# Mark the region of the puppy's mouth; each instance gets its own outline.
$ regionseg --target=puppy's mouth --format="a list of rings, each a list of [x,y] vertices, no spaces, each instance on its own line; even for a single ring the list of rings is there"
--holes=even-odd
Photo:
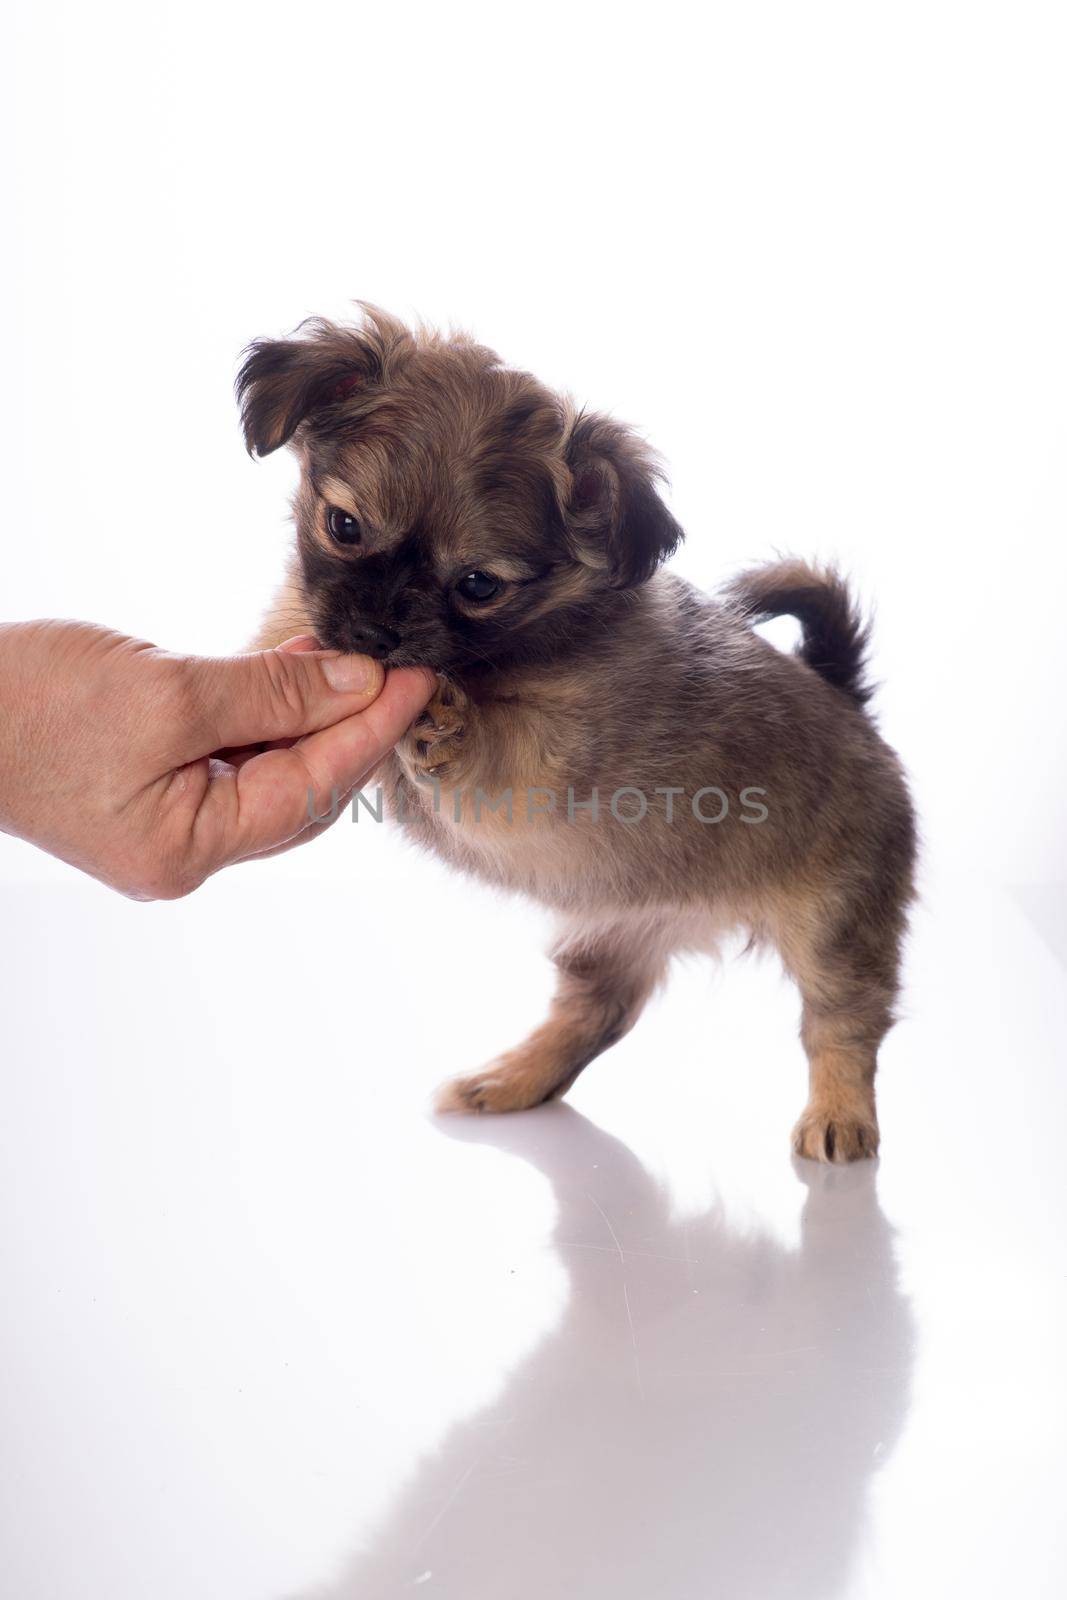
[[[352,620],[340,626],[324,627],[317,630],[319,639],[325,648],[372,657],[388,668],[403,666],[423,666],[439,671],[443,664],[435,660],[427,649],[419,647],[418,640],[406,639],[395,630],[376,623]]]
[[[435,671],[443,670],[444,664],[425,652],[416,651],[402,644],[386,655],[378,657],[386,668],[401,667],[425,667]]]

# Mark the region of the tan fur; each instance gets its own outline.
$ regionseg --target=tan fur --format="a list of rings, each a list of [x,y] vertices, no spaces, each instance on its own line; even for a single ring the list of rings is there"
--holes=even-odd
[[[713,949],[724,928],[741,928],[778,952],[801,992],[811,1098],[793,1136],[800,1154],[837,1162],[875,1154],[879,1142],[873,1088],[878,1047],[891,1021],[914,855],[913,816],[899,764],[863,710],[865,629],[837,575],[791,560],[744,575],[718,604],[657,567],[681,534],[656,491],[656,460],[636,435],[606,417],[585,415],[471,341],[410,332],[382,313],[369,312],[361,328],[316,324],[305,338],[254,346],[240,380],[249,443],[263,452],[291,438],[304,468],[295,506],[299,556],[263,628],[262,644],[310,630],[333,648],[370,650],[392,665],[420,661],[439,669],[441,689],[383,769],[391,810],[415,838],[460,869],[539,900],[559,915],[558,990],[548,1018],[527,1042],[441,1092],[445,1109],[514,1111],[563,1092],[587,1063],[630,1028],[678,951]],[[750,628],[750,619],[790,611],[801,618],[805,637],[796,656],[780,654]],[[358,544],[332,547],[327,522],[331,503],[360,518]],[[648,807],[638,823],[610,814],[609,798],[628,790]],[[690,808],[692,795],[720,791],[729,804],[720,823]],[[467,569],[492,577],[494,592],[475,601],[459,581]],[[742,796],[763,795],[765,817],[746,815]],[[602,814],[587,809],[598,790]]]
[[[314,626],[310,618],[300,574],[295,562],[292,562],[289,574],[275,595],[250,646],[254,650],[272,650],[289,639],[314,633]]]

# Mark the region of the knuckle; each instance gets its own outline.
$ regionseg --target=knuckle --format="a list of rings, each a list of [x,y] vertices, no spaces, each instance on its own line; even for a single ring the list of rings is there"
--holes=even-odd
[[[142,863],[135,875],[130,891],[134,899],[148,901],[170,901],[184,898],[195,890],[203,880],[203,874],[196,872],[190,863],[174,858],[163,858]]]
[[[164,873],[152,880],[149,898],[156,901],[172,901],[184,898],[192,892],[198,883],[184,875]]]
[[[310,688],[303,664],[297,658],[267,651],[261,658],[266,676],[266,690],[272,712],[283,717],[287,725],[298,727],[307,719],[311,699]]]
[[[128,891],[131,897],[139,901],[150,902],[169,900],[180,897],[174,892],[176,885],[167,874],[151,870],[145,870],[135,876]]]
[[[157,675],[156,686],[161,709],[177,728],[199,727],[208,713],[208,699],[194,658],[171,657],[158,660],[155,665]]]
[[[153,902],[170,898],[166,891],[167,887],[161,875],[149,870],[141,870],[128,876],[123,888],[127,897],[139,902]]]

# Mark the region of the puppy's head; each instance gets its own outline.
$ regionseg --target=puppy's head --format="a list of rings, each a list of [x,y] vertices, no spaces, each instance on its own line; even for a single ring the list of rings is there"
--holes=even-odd
[[[236,382],[248,448],[263,456],[290,442],[301,460],[302,478],[295,504],[299,551],[310,617],[324,646],[376,655],[391,665],[424,664],[446,672],[556,657],[579,644],[591,623],[617,602],[617,593],[643,583],[680,540],[681,531],[656,492],[656,461],[634,434],[608,418],[577,414],[527,374],[506,369],[492,352],[465,338],[411,332],[383,313],[364,307],[364,321],[352,327],[317,321],[305,325],[294,340],[258,341],[248,351]]]

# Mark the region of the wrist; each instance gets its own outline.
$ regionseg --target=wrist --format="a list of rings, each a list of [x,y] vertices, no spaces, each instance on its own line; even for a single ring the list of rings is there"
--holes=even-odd
[[[25,649],[32,639],[33,623],[0,623],[0,703],[3,713],[0,717],[0,831],[25,837],[25,768],[27,760],[27,724],[33,715],[27,700],[28,675],[24,662]]]

